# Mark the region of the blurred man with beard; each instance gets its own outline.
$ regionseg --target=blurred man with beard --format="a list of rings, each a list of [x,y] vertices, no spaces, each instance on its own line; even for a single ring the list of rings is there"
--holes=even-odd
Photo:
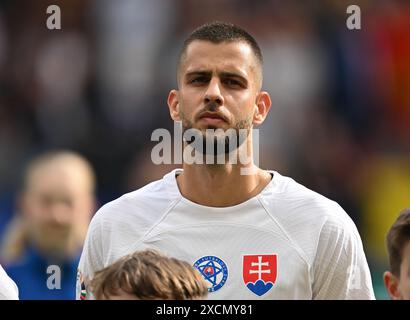
[[[174,170],[161,179],[105,205],[94,217],[90,225],[79,266],[77,297],[93,298],[88,288],[95,272],[109,265],[124,255],[147,248],[157,249],[172,257],[191,262],[200,272],[208,285],[209,299],[374,299],[370,274],[359,234],[352,220],[338,204],[310,190],[277,172],[258,168],[253,161],[253,127],[262,124],[269,112],[271,101],[269,94],[262,90],[262,53],[254,38],[242,29],[231,24],[215,22],[199,27],[186,39],[179,58],[177,74],[178,90],[171,90],[167,98],[171,119],[182,122],[184,142],[183,168]]]
[[[5,262],[5,269],[18,285],[20,292],[20,299],[75,299],[75,292],[73,285],[77,271],[77,267],[83,243],[92,214],[95,209],[94,188],[95,180],[93,171],[89,163],[80,155],[69,151],[47,152],[39,156],[28,165],[24,179],[24,184],[18,202],[19,212],[12,221],[7,231],[1,259]]]

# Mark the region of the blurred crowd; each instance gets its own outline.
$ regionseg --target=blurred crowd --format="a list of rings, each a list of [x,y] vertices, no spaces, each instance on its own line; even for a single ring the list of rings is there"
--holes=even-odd
[[[161,177],[172,165],[155,166],[151,161],[151,132],[158,128],[174,128],[165,102],[169,90],[176,87],[176,58],[184,37],[196,27],[208,21],[219,20],[238,24],[255,36],[264,54],[264,89],[272,94],[273,107],[269,116],[260,129],[260,167],[279,171],[340,203],[358,226],[370,265],[377,298],[385,298],[381,274],[387,265],[385,236],[400,210],[410,206],[410,7],[409,1],[389,0],[354,1],[361,9],[361,30],[349,30],[346,25],[348,1],[334,0],[313,1],[241,0],[196,1],[192,0],[35,0],[2,0],[0,4],[0,235],[4,236],[7,224],[20,208],[16,203],[24,183],[23,170],[34,155],[48,150],[65,149],[76,151],[88,159],[96,173],[98,206]],[[47,30],[46,25],[46,8],[52,4],[60,5],[62,30]]]

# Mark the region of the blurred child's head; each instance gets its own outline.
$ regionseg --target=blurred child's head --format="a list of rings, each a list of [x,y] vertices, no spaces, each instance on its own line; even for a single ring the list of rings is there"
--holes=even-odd
[[[206,283],[198,271],[188,263],[178,259],[165,256],[154,250],[146,250],[137,252],[123,257],[113,264],[97,272],[91,281],[91,290],[96,299],[121,300],[128,300],[132,299],[141,300],[152,300],[156,299],[171,300],[183,300],[206,299],[208,291]]]

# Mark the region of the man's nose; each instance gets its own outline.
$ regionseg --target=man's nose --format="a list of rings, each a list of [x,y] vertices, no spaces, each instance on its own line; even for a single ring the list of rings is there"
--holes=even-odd
[[[67,204],[61,202],[55,201],[49,208],[49,218],[54,222],[60,224],[64,224],[68,223],[71,219],[71,213],[70,215],[71,210]]]
[[[219,105],[223,105],[224,101],[221,91],[220,83],[218,78],[214,77],[213,77],[209,83],[207,90],[205,94],[204,99],[205,104],[207,104],[211,102],[213,102]]]

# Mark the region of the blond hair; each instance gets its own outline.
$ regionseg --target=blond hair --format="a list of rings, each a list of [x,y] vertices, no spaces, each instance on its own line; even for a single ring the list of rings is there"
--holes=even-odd
[[[163,255],[157,251],[151,250],[146,250],[137,252],[123,257],[113,264],[97,272],[91,281],[91,290],[96,299],[106,299],[112,296],[118,296],[121,291],[133,295],[138,299],[145,300],[161,299],[168,300],[185,300],[202,299],[206,298],[208,291],[205,281],[197,270],[187,262],[174,258]]]

